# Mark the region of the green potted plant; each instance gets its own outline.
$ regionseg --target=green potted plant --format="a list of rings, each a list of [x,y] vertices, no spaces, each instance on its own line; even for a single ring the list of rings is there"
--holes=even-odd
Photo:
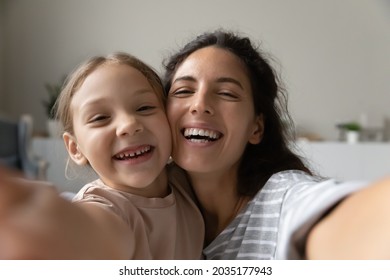
[[[58,84],[54,84],[46,83],[44,86],[47,92],[48,96],[48,98],[42,101],[43,106],[44,106],[47,117],[48,117],[47,126],[48,133],[50,137],[56,137],[60,136],[60,135],[62,128],[60,124],[55,118],[55,104],[59,95],[60,95],[62,88],[64,82],[66,77],[63,77],[59,83]]]
[[[56,84],[52,84],[46,83],[45,86],[45,88],[48,94],[48,99],[42,101],[43,105],[45,108],[48,119],[54,119],[55,117],[55,113],[54,106],[57,99],[61,91],[61,86]]]
[[[347,131],[360,131],[361,129],[361,128],[360,124],[359,124],[355,122],[351,122],[343,124],[343,128]]]
[[[362,128],[360,124],[356,122],[349,122],[341,124],[340,124],[337,126],[345,132],[345,138],[346,142],[351,143],[356,143],[359,141],[360,135]]]

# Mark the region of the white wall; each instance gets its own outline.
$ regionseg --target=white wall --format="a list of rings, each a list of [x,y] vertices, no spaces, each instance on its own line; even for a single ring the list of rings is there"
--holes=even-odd
[[[389,116],[390,92],[389,72],[390,66],[390,5],[388,0],[330,0],[324,1],[298,0],[292,1],[270,0],[200,0],[196,1],[182,0],[157,1],[153,0],[66,0],[5,0],[4,5],[4,86],[7,97],[6,108],[9,114],[18,115],[24,113],[34,114],[36,127],[41,130],[45,129],[45,116],[41,101],[46,95],[43,84],[47,82],[54,83],[89,56],[118,50],[130,52],[138,56],[159,70],[162,58],[199,32],[218,27],[224,27],[243,31],[262,44],[266,51],[270,52],[277,58],[290,95],[290,107],[294,117],[300,128],[314,132],[332,140],[337,137],[336,123],[352,119],[358,119],[361,113],[366,113],[371,125],[380,125],[384,115]]]

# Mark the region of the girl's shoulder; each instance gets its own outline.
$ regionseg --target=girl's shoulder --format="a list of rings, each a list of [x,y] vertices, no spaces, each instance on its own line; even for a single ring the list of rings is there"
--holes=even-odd
[[[190,196],[192,199],[196,199],[195,198],[187,173],[173,162],[167,165],[168,177],[169,185],[180,192]]]

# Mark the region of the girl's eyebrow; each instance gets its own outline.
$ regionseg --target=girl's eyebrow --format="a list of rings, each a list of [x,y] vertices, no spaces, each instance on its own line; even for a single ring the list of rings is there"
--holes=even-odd
[[[93,98],[86,101],[81,104],[80,107],[81,108],[84,110],[89,107],[102,104],[107,104],[108,101],[109,103],[110,97],[108,96],[103,97]],[[141,88],[137,90],[135,90],[133,94],[136,95],[140,96],[141,95],[156,95],[156,94],[153,90],[146,88]]]
[[[82,103],[81,103],[79,107],[83,109],[84,111],[87,108],[104,103],[107,101],[103,98],[98,98],[96,99],[88,100]]]
[[[236,85],[242,89],[244,89],[241,83],[237,80],[233,78],[229,77],[221,77],[216,80],[217,83],[232,83]],[[175,79],[172,83],[172,84],[179,81],[187,81],[194,82],[197,80],[193,77],[188,75],[186,76],[182,76]]]

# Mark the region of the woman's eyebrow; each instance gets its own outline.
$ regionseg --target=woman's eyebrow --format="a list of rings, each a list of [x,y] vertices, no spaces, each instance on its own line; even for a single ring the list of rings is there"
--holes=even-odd
[[[221,77],[216,80],[217,83],[232,83],[236,85],[242,89],[244,89],[241,83],[237,80],[233,78],[229,77]],[[193,76],[185,75],[187,76],[182,76],[175,79],[172,83],[172,84],[179,81],[188,81],[195,82],[196,80]]]
[[[172,83],[172,84],[179,81],[190,81],[195,82],[196,80],[193,76],[185,75],[187,76],[182,76],[175,79]]]
[[[242,89],[243,91],[244,89],[241,83],[237,80],[233,78],[227,77],[220,77],[222,78],[218,78],[217,81],[219,83],[232,83],[236,85]]]

